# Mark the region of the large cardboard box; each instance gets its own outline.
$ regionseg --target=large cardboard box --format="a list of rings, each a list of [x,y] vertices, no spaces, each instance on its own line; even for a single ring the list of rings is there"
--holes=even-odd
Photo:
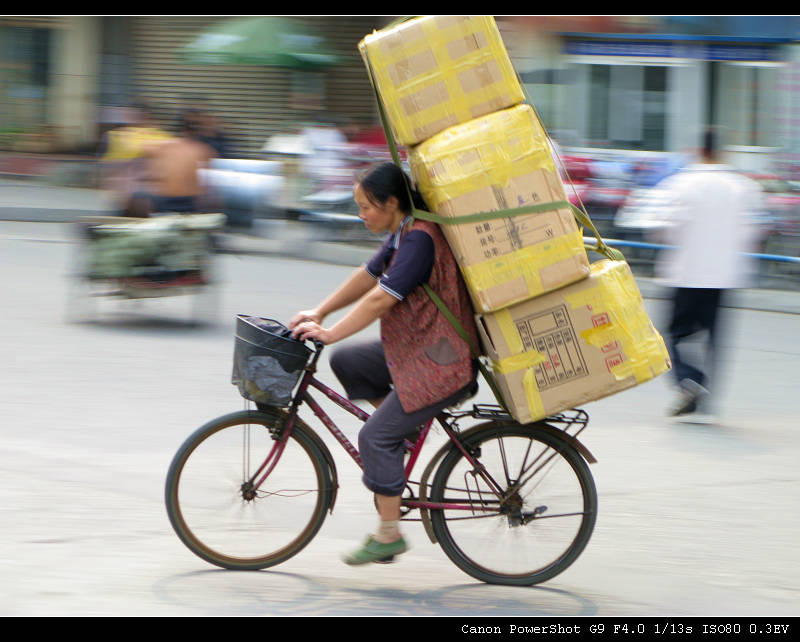
[[[588,278],[564,288],[489,315],[477,315],[478,326],[484,348],[492,363],[498,386],[513,417],[521,423],[535,421],[551,414],[611,395],[654,378],[671,368],[670,358],[662,338],[652,324],[627,262],[603,260],[593,264]]]
[[[524,104],[499,111],[445,130],[409,151],[410,168],[428,208],[439,215],[450,217],[509,209],[525,206],[567,201],[567,195],[557,170],[546,134],[531,106]],[[477,312],[490,312],[558,288],[589,276],[589,265],[580,230],[569,206],[554,210],[441,226],[459,264]]]
[[[371,68],[394,135],[399,144],[407,146],[414,145],[451,126],[523,102],[524,94],[493,17],[489,16],[426,16],[412,19],[366,36],[358,45],[366,65]]]

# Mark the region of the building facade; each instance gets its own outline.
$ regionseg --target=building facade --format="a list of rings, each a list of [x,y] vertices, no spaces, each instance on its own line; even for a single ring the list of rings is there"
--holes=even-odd
[[[798,17],[504,16],[496,18],[520,77],[545,125],[562,146],[601,154],[685,152],[696,148],[703,128],[712,124],[720,130],[725,149],[737,165],[755,169],[777,163],[791,169],[800,157],[800,52],[797,45]],[[268,137],[309,121],[334,121],[338,124],[377,124],[373,95],[356,45],[364,35],[387,24],[391,16],[302,16],[296,18],[323,37],[341,61],[337,65],[312,71],[261,66],[189,64],[179,56],[180,48],[223,18],[218,16],[0,16],[0,149],[22,143],[34,150],[48,141],[64,149],[90,149],[104,129],[124,117],[124,106],[146,102],[163,128],[174,128],[179,112],[199,99],[220,118],[240,157],[255,157]]]
[[[173,130],[181,110],[199,101],[218,116],[234,144],[237,155],[254,157],[268,137],[300,122],[332,120],[358,124],[375,122],[374,98],[356,45],[363,36],[384,25],[389,18],[362,16],[296,17],[321,36],[340,61],[337,65],[313,70],[251,65],[192,65],[181,58],[178,49],[224,18],[187,16],[100,16],[0,17],[0,148],[20,147],[28,151],[46,151],[47,146],[70,150],[91,148],[105,129],[126,118],[128,106],[146,103],[161,126]]]
[[[656,16],[618,21],[611,17],[587,23],[588,17],[547,18],[515,17],[507,40],[514,43],[512,56],[530,95],[549,131],[564,146],[597,155],[669,153],[691,153],[698,147],[702,131],[710,125],[716,128],[729,161],[742,168],[756,170],[778,165],[787,168],[795,163],[800,147],[798,120],[798,21],[796,17],[772,17],[700,16],[683,19]]]

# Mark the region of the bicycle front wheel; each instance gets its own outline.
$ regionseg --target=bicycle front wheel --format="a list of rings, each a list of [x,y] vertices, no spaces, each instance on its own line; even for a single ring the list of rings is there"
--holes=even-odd
[[[594,482],[585,460],[562,438],[534,425],[493,422],[475,427],[461,435],[462,443],[475,460],[473,466],[455,446],[443,459],[433,479],[430,501],[449,504],[448,508],[433,510],[430,514],[434,531],[443,550],[461,570],[483,582],[514,585],[533,585],[547,580],[562,572],[575,561],[588,543],[596,521],[597,497]]]
[[[281,443],[271,432],[279,418],[259,412],[240,412],[217,419],[202,427],[189,437],[176,454],[167,476],[165,495],[168,516],[178,536],[196,555],[213,564],[227,569],[250,570],[266,568],[287,560],[306,546],[320,528],[331,500],[331,476],[325,459],[299,419],[281,451]],[[274,466],[262,484],[254,486],[270,466],[257,474],[260,465],[276,458]]]

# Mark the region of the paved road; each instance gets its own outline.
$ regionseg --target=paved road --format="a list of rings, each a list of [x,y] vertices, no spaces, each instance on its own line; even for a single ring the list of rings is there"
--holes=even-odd
[[[796,533],[800,532],[797,411],[797,315],[732,309],[725,353],[721,421],[713,427],[671,423],[662,416],[670,391],[665,377],[586,407],[593,418],[583,440],[599,460],[593,467],[600,498],[600,516],[588,549],[570,569],[542,587],[523,589],[481,585],[462,573],[427,539],[419,523],[405,527],[413,549],[395,565],[351,569],[337,559],[375,525],[370,498],[360,483],[355,467],[326,436],[338,464],[342,488],[335,511],[308,549],[276,570],[236,574],[210,567],[186,550],[170,529],[163,506],[163,480],[172,455],[189,432],[209,419],[244,405],[230,381],[233,318],[242,311],[287,319],[296,310],[314,303],[350,272],[347,266],[260,256],[220,255],[219,323],[210,327],[188,327],[189,302],[176,299],[142,302],[129,306],[104,300],[100,323],[65,324],[71,244],[22,239],[59,239],[59,233],[39,234],[0,223],[2,396],[3,448],[0,452],[0,552],[4,579],[0,586],[0,616],[108,615],[161,616],[241,615],[336,616],[354,615],[499,616],[799,615]],[[647,301],[655,322],[664,317],[663,301]],[[336,412],[348,436],[354,440],[357,428]]]

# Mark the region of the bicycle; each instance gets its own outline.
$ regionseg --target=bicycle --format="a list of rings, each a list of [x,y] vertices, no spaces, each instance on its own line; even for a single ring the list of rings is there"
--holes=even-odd
[[[402,520],[421,521],[432,543],[439,543],[446,555],[465,573],[486,583],[530,586],[551,579],[569,567],[586,547],[595,525],[598,496],[588,464],[597,461],[576,436],[588,425],[588,414],[577,408],[532,424],[520,425],[500,406],[474,403],[471,410],[448,409],[435,418],[449,439],[432,458],[417,482],[410,478],[434,420],[427,421],[414,441],[407,440],[406,484],[402,504]],[[275,566],[298,554],[318,533],[328,512],[333,512],[339,486],[335,461],[323,440],[298,414],[299,406],[306,404],[358,465],[362,466],[358,451],[309,393],[313,388],[363,422],[370,415],[314,377],[324,346],[315,341],[293,394],[283,407],[256,402],[256,408],[230,413],[206,423],[187,438],[175,455],[166,479],[165,496],[169,519],[180,540],[197,556],[219,567],[237,570],[256,570]],[[462,432],[458,423],[468,417],[484,421]],[[410,517],[418,509],[419,518]]]

